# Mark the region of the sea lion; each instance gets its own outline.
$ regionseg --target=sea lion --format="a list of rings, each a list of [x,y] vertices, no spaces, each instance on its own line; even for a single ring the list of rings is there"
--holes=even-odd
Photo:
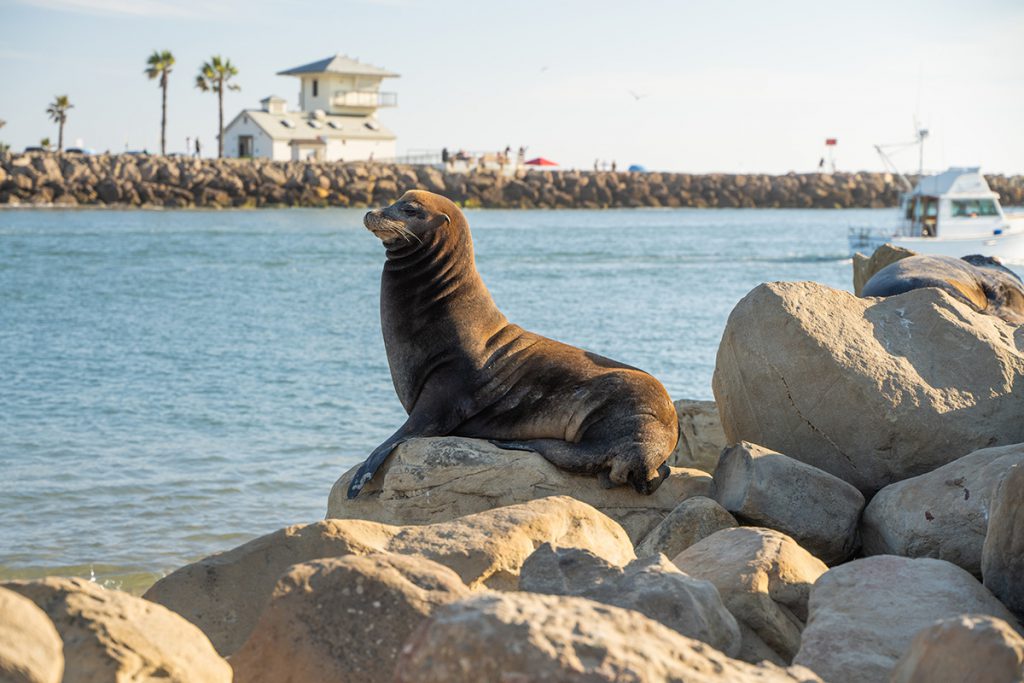
[[[966,256],[961,259],[946,256],[914,255],[899,260],[881,269],[868,280],[861,292],[862,297],[886,297],[925,287],[937,287],[971,306],[978,311],[993,315],[1013,324],[1024,324],[1024,283],[1018,275],[1002,265],[998,259],[977,255]]]
[[[534,451],[565,471],[602,475],[607,485],[631,484],[639,493],[651,494],[669,472],[664,464],[678,441],[678,421],[671,400],[661,383],[643,371],[533,333],[509,322],[497,307],[476,268],[470,228],[460,209],[445,197],[425,191],[409,191],[391,206],[367,212],[363,225],[384,243],[386,258],[381,281],[381,321],[387,355],[396,392],[409,417],[402,427],[372,452],[353,477],[347,497],[355,497],[397,445],[412,438],[450,435],[486,439],[503,448]]]

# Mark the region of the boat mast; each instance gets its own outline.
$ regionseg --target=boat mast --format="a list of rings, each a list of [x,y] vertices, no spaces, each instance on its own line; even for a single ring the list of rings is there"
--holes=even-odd
[[[907,192],[913,191],[913,186],[909,180],[899,169],[891,159],[888,152],[893,152],[902,150],[915,145],[919,146],[919,162],[918,181],[923,177],[923,151],[924,141],[930,132],[926,129],[922,128],[917,128],[914,142],[909,142],[879,145],[879,144],[874,145],[885,166],[893,172],[899,179]]]

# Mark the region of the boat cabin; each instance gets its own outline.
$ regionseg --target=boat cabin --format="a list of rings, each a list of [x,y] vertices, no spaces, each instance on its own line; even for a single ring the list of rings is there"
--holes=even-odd
[[[901,197],[902,224],[900,234],[915,237],[969,238],[999,235],[1006,220],[998,200],[998,194],[992,191],[977,167],[954,167],[940,174],[922,177],[915,188]]]

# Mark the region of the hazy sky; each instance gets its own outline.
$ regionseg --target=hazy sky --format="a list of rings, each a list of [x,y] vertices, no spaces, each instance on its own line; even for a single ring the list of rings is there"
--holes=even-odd
[[[282,95],[295,107],[299,81],[274,73],[340,52],[400,73],[402,78],[386,81],[383,89],[398,92],[399,107],[383,111],[381,119],[397,133],[399,152],[442,147],[488,150],[528,144],[528,155],[544,155],[567,166],[590,167],[596,158],[658,169],[700,172],[778,172],[814,170],[827,137],[837,137],[839,169],[881,169],[873,144],[912,140],[915,113],[931,131],[925,154],[926,168],[980,164],[988,172],[1024,172],[1024,2],[1017,0],[842,2],[655,2],[435,0],[355,0],[267,2],[260,0],[0,0],[0,118],[7,121],[0,138],[18,149],[57,133],[43,111],[54,95],[67,93],[73,103],[65,140],[101,150],[159,148],[160,92],[141,72],[152,49],[171,49],[178,60],[169,91],[169,150],[183,150],[186,136],[200,135],[207,152],[215,151],[216,97],[192,87],[200,62],[221,53],[238,65],[240,92],[226,95],[226,120],[270,94]],[[907,170],[917,167],[915,153],[906,151],[895,160]]]

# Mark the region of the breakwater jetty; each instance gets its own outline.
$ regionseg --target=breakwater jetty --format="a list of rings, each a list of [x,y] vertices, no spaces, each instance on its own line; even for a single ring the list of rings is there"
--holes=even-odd
[[[443,194],[466,207],[507,208],[634,208],[638,207],[869,208],[896,206],[900,190],[898,178],[888,173],[785,174],[689,174],[685,173],[529,170],[509,175],[495,171],[447,172],[435,167],[365,162],[344,163],[282,162],[254,159],[202,159],[133,155],[102,155],[88,156],[46,153],[0,154],[0,206],[112,206],[154,208],[246,208],[292,206],[319,207],[374,206],[389,203],[408,189],[420,188]],[[1005,205],[1024,205],[1024,176],[989,175],[987,181]]]

